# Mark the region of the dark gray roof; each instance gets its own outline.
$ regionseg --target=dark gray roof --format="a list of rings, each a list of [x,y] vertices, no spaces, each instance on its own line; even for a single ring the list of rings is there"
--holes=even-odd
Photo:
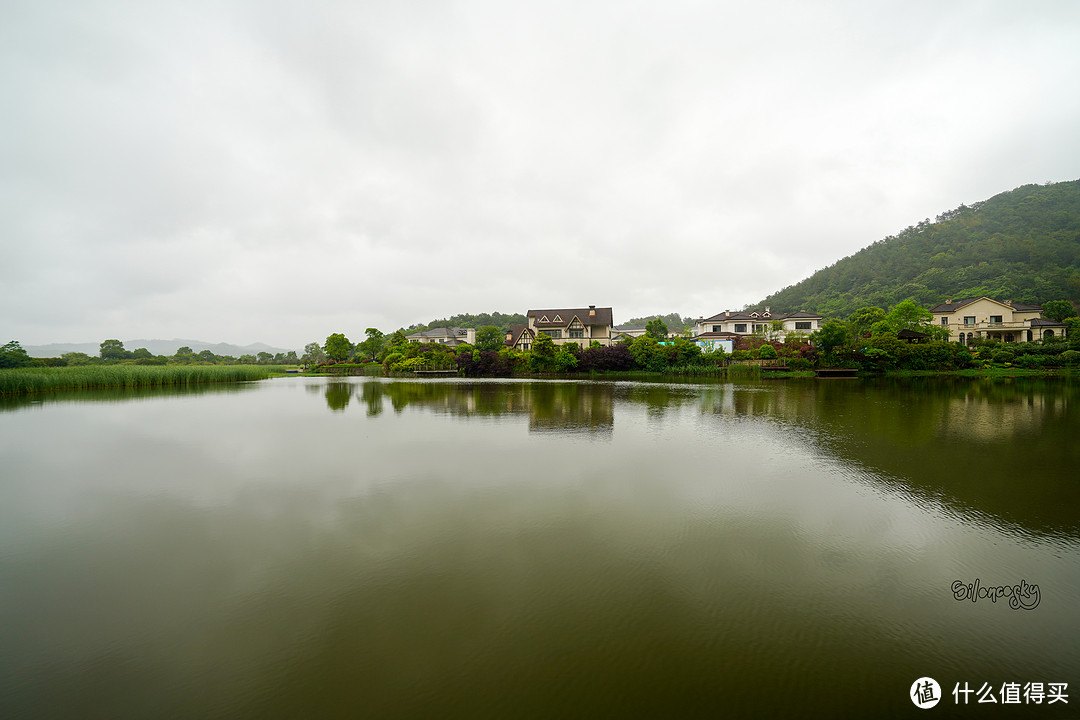
[[[590,308],[562,309],[529,310],[526,317],[534,319],[536,327],[555,328],[568,326],[576,315],[583,325],[611,326],[613,314],[611,307],[595,307],[595,316],[590,316]],[[548,322],[541,322],[541,318],[547,318]],[[558,322],[553,318],[559,317]]]
[[[1027,312],[1041,312],[1042,308],[1040,305],[1034,305],[1017,303],[1013,303],[985,296],[976,297],[942,303],[928,309],[932,313],[951,313],[967,305],[982,299],[987,299],[1012,308],[1014,311]]]
[[[698,321],[704,323],[730,321],[740,321],[755,322],[791,319],[821,319],[822,315],[801,311],[786,313],[776,313],[761,311],[734,311],[736,312],[719,313],[711,317]]]

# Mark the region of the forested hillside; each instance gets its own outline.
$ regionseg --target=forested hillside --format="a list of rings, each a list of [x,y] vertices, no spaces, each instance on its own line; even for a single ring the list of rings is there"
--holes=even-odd
[[[985,296],[1022,303],[1041,304],[1051,300],[1067,300],[1080,305],[1080,180],[1043,185],[1027,185],[970,206],[963,206],[886,238],[818,272],[799,283],[771,295],[749,309],[770,306],[773,312],[804,310],[830,317],[844,317],[862,306],[889,307],[908,298],[927,307],[950,299]]]
[[[527,321],[525,316],[519,313],[511,314],[505,314],[498,312],[491,313],[469,314],[459,314],[446,318],[433,320],[426,324],[415,324],[402,330],[407,333],[429,329],[458,327],[481,328],[487,326],[494,326],[505,332],[511,324],[525,324]]]

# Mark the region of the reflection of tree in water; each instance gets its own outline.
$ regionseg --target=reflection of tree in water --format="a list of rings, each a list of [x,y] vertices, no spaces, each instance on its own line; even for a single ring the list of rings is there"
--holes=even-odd
[[[362,385],[361,396],[368,408],[368,416],[375,416],[382,412],[383,397],[388,396],[395,412],[399,413],[411,406],[457,416],[489,416],[516,415],[529,416],[531,430],[554,432],[610,431],[613,425],[614,385],[601,383],[514,383],[410,382],[406,381],[384,382],[372,380]]]
[[[661,417],[668,409],[691,403],[697,403],[702,388],[695,386],[687,386],[656,383],[658,384],[636,384],[629,387],[626,394],[626,399],[632,403],[645,404],[649,417]]]
[[[345,382],[330,382],[326,384],[325,395],[326,402],[331,411],[337,412],[344,411],[350,402],[354,391],[354,387],[351,383]]]
[[[702,413],[760,417],[781,425],[789,433],[810,443],[817,451],[874,471],[881,481],[921,497],[940,498],[960,509],[1017,524],[1032,533],[1063,533],[1080,537],[1080,524],[1074,510],[1080,503],[1080,484],[1074,480],[1080,463],[1080,383],[1071,378],[982,378],[926,377],[846,380],[816,380],[747,386],[734,384],[702,392]]]
[[[382,412],[383,406],[382,402],[383,398],[383,384],[375,380],[371,380],[363,383],[361,387],[361,396],[363,401],[367,406],[367,416],[372,417],[378,416]]]

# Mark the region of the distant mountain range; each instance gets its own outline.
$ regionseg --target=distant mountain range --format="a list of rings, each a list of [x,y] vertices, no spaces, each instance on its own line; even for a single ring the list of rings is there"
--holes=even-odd
[[[140,348],[145,348],[154,355],[172,356],[181,347],[190,347],[195,354],[208,349],[216,355],[238,357],[245,354],[256,355],[259,351],[274,354],[287,353],[288,349],[278,348],[259,343],[242,346],[226,343],[212,343],[204,341],[184,339],[163,340],[159,339],[134,339],[122,341],[125,349],[131,351]],[[100,343],[52,343],[38,346],[22,346],[30,357],[58,357],[67,352],[78,352],[97,357],[100,351]]]
[[[987,296],[1004,301],[1041,305],[1050,300],[1066,300],[1080,306],[1080,180],[1040,185],[1027,185],[980,202],[940,214],[932,223],[929,218],[895,235],[879,241],[789,287],[779,290],[747,310],[761,310],[768,305],[774,313],[800,310],[841,318],[864,306],[888,307],[909,298],[926,307],[953,299]]]

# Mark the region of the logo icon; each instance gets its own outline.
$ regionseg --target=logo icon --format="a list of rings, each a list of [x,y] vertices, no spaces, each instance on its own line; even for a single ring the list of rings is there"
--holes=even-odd
[[[909,696],[914,704],[921,709],[928,709],[937,705],[941,698],[941,690],[940,686],[933,678],[927,677],[921,677],[912,684]]]

